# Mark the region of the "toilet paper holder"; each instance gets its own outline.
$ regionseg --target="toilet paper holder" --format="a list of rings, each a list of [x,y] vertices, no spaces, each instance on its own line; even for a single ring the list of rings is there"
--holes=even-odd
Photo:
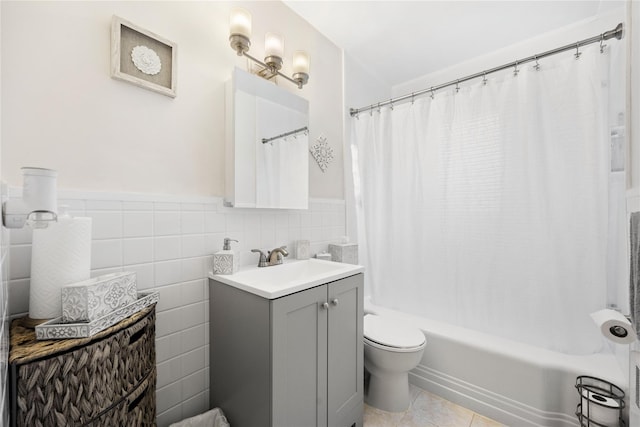
[[[578,376],[576,379],[576,388],[580,397],[580,402],[577,406],[576,415],[582,427],[626,427],[622,416],[625,405],[625,394],[623,390],[617,386],[607,381],[597,378],[589,376]]]

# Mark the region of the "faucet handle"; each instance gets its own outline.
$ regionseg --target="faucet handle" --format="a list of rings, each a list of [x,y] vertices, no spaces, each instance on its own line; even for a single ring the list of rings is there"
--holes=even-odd
[[[266,256],[262,250],[258,249],[251,249],[251,252],[260,253],[259,264],[258,262],[258,267],[266,267],[267,265]]]

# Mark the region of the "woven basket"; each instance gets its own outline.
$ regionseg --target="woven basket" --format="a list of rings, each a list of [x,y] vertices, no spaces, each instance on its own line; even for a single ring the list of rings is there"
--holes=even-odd
[[[35,341],[32,330],[23,329],[17,321],[12,326],[12,345],[10,356],[12,383],[15,387],[15,396],[12,402],[12,424],[21,427],[37,427],[87,425],[121,426],[147,426],[155,424],[155,312],[153,305],[91,338],[57,341]]]

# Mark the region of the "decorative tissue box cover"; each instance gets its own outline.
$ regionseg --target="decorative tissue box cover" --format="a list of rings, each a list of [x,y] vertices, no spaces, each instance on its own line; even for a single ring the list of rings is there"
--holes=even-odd
[[[310,244],[309,240],[300,240],[296,241],[296,259],[302,260],[309,259],[310,255]]]
[[[329,252],[331,255],[333,261],[351,264],[358,264],[358,245],[354,243],[346,243],[344,244],[329,244]]]
[[[238,269],[238,256],[235,254],[214,254],[213,263],[213,270],[214,274],[218,274],[227,275],[234,274]]]
[[[157,303],[159,299],[159,292],[142,292],[137,295],[137,299],[133,303],[117,309],[98,319],[89,322],[67,323],[63,323],[61,317],[49,321],[35,326],[36,338],[40,340],[82,338],[92,336],[114,325],[124,319],[153,304]]]
[[[136,272],[120,272],[101,276],[91,279],[62,287],[61,291],[62,305],[62,321],[66,323],[92,321],[100,318],[119,308],[127,306],[137,300]]]

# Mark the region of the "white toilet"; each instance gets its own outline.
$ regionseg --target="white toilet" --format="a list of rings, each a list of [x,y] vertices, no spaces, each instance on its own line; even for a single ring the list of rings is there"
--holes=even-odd
[[[402,412],[408,408],[410,401],[409,393],[408,372],[417,366],[420,361],[426,345],[426,339],[422,331],[416,328],[402,324],[392,319],[367,313],[364,317],[364,364],[369,376],[368,388],[365,392],[365,402],[369,405],[389,412]]]

